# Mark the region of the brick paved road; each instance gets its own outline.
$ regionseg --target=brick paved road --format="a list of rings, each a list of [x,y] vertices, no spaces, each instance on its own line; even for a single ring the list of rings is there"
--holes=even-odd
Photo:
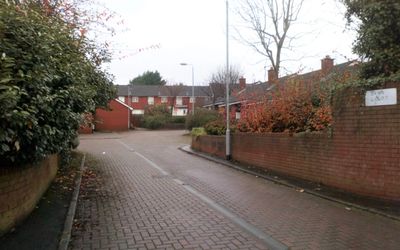
[[[348,210],[342,205],[332,202],[257,178],[176,150],[178,146],[187,143],[189,138],[181,136],[182,132],[172,131],[151,132],[141,131],[120,134],[120,140],[114,135],[106,135],[109,139],[100,139],[106,136],[100,134],[82,138],[80,148],[100,160],[100,167],[107,176],[105,186],[101,188],[96,196],[89,200],[79,200],[77,215],[78,221],[89,221],[86,230],[74,232],[72,245],[72,249],[149,249],[153,248],[164,249],[206,249],[210,248],[241,249],[264,249],[268,246],[277,246],[281,243],[293,249],[400,249],[400,222],[357,210]]]

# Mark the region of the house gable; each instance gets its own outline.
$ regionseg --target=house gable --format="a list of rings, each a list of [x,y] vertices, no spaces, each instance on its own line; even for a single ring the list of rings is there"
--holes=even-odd
[[[96,109],[96,112],[94,122],[95,126],[95,130],[100,131],[117,131],[128,130],[130,127],[130,119],[131,113],[133,109],[124,103],[116,99],[112,99],[109,104],[110,110],[101,109],[101,108]]]

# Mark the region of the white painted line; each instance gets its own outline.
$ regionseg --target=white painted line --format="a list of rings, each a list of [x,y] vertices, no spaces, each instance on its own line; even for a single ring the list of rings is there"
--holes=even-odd
[[[213,200],[202,194],[182,181],[178,179],[173,179],[173,181],[182,186],[189,192],[197,197],[204,202],[209,206],[215,210],[219,212],[231,221],[243,229],[250,234],[254,236],[264,243],[269,249],[278,250],[284,250],[289,249],[286,245],[276,240],[272,237],[266,234],[260,229],[249,223],[225,207],[220,205]],[[143,155],[135,151],[125,143],[119,140],[120,143],[128,150],[133,152],[140,157],[146,161],[149,165],[158,170],[161,174],[165,175],[169,175],[169,173],[152,161]]]
[[[147,158],[143,155],[137,152],[133,152],[137,155],[143,159],[147,162],[153,167],[158,170],[161,174],[165,175],[169,175],[169,173],[164,170],[156,164]]]
[[[223,206],[220,205],[211,199],[204,195],[199,192],[193,188],[187,185],[183,185],[184,188],[196,196],[212,208],[222,214],[230,220],[239,226],[247,232],[252,235],[259,239],[260,241],[264,242],[269,249],[278,250],[283,250],[290,249],[286,245],[276,240],[272,237],[266,234],[260,229],[249,223]]]
[[[134,152],[134,149],[130,147],[130,146],[123,142],[119,139],[117,141],[122,145],[129,151]]]
[[[180,185],[184,185],[186,184],[182,181],[178,179],[173,179],[173,181],[174,181]]]
[[[164,170],[156,164],[147,158],[143,155],[138,152],[137,152],[132,148],[128,145],[122,141],[120,140],[118,140],[119,143],[125,147],[128,151],[133,152],[137,155],[143,159],[148,163],[154,168],[158,170],[163,175],[169,175],[169,173]]]

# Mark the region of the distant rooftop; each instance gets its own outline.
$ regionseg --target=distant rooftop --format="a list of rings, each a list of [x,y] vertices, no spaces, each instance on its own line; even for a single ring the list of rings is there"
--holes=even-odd
[[[117,95],[120,96],[178,96],[192,96],[192,86],[180,85],[133,85],[116,85],[117,89]],[[201,96],[210,96],[210,90],[209,86],[194,86],[194,96],[198,97]]]

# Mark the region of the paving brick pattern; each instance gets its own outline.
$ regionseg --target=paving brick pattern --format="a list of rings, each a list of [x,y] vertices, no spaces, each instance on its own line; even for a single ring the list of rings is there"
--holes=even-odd
[[[179,137],[179,133],[163,132],[159,134],[139,133],[127,135],[124,140],[139,148],[154,161],[164,167],[169,172],[213,200],[226,207],[242,218],[261,229],[266,233],[293,249],[400,249],[400,223],[384,217],[355,209],[347,209],[344,205],[329,201],[249,175],[184,153],[176,152],[176,146],[184,143]],[[156,143],[147,143],[155,140],[154,136],[160,137]],[[173,153],[174,157],[164,157]],[[164,152],[156,154],[152,152]]]
[[[80,149],[88,152],[91,156],[96,158],[105,176],[104,186],[92,197],[79,200],[76,220],[82,222],[85,226],[74,231],[70,249],[267,249],[264,245],[223,216],[210,208],[197,198],[188,192],[170,176],[163,175],[134,153],[126,150],[115,138],[105,140],[82,140]]]
[[[98,134],[95,140],[82,140],[80,148],[89,152],[101,162],[101,167],[108,176],[106,183],[97,195],[88,200],[79,201],[78,220],[87,221],[85,230],[74,232],[73,249],[147,249],[151,248],[168,249],[216,249],[220,248],[237,249],[266,248],[261,243],[189,193],[180,185],[172,180],[176,178],[233,212],[241,218],[293,249],[400,249],[400,222],[355,209],[348,209],[343,205],[329,201],[246,174],[176,150],[178,146],[187,143],[188,139],[181,136],[182,132],[136,132],[120,134],[119,139],[157,164],[171,175],[164,176],[142,159],[122,146],[114,136],[108,136],[109,139],[101,140]]]
[[[361,211],[347,208],[343,205],[323,200],[316,197],[312,197],[308,194],[298,192],[294,190],[285,190],[286,194],[279,196],[270,192],[258,192],[264,193],[263,200],[256,200],[254,196],[247,199],[251,200],[246,206],[240,205],[243,200],[235,194],[231,194],[228,190],[215,192],[222,187],[214,189],[209,187],[205,188],[199,180],[191,180],[190,183],[199,190],[219,203],[228,208],[258,227],[263,229],[266,233],[274,237],[293,249],[400,249],[400,226],[398,222],[386,218]],[[277,186],[278,189],[285,188]]]

